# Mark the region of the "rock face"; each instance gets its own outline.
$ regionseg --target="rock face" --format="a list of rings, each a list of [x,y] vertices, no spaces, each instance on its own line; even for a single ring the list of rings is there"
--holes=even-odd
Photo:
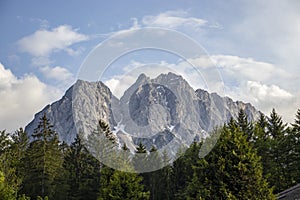
[[[116,124],[113,117],[111,109],[111,102],[114,98],[111,93],[108,87],[101,83],[89,82],[78,80],[73,86],[68,89],[63,97],[59,100],[47,106],[41,111],[35,115],[33,120],[24,129],[31,135],[34,131],[38,124],[39,120],[45,112],[47,117],[54,126],[54,129],[58,134],[61,141],[64,141],[69,144],[73,142],[76,135],[79,131],[85,132],[84,131],[91,128],[93,124],[96,124],[98,119],[102,119],[108,122],[112,127]],[[85,120],[79,121],[78,118],[81,118]],[[77,123],[84,123],[82,125]]]
[[[206,91],[199,89],[195,91],[182,77],[172,73],[158,75],[155,79],[151,79],[142,73],[133,85],[126,90],[120,100],[113,96],[108,87],[100,82],[88,82],[79,80],[72,87],[68,89],[65,95],[59,100],[50,105],[46,106],[43,110],[36,114],[34,120],[27,125],[25,129],[31,135],[37,126],[39,118],[45,113],[50,120],[59,135],[60,140],[70,144],[78,132],[82,132],[87,135],[97,128],[97,123],[100,118],[109,123],[112,131],[117,135],[120,144],[125,143],[132,151],[136,145],[141,142],[149,149],[153,145],[160,149],[169,146],[167,149],[175,152],[174,146],[188,145],[196,139],[205,138],[214,127],[228,121],[232,117],[236,118],[240,108],[244,109],[249,119],[254,120],[259,113],[250,103],[246,104],[240,101],[236,102],[227,97],[221,97],[215,93],[210,94]],[[167,145],[171,143],[175,145]]]

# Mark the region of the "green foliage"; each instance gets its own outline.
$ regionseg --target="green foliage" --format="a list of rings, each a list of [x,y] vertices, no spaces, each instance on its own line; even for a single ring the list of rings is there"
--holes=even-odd
[[[103,180],[101,187],[100,194],[98,200],[144,200],[149,199],[149,192],[145,192],[143,188],[145,187],[141,184],[142,179],[143,178],[138,175],[134,173],[130,173],[114,170],[110,171],[106,167],[106,175],[104,171],[105,176],[100,178]]]
[[[241,131],[244,132],[247,137],[248,142],[249,141],[253,139],[253,128],[252,123],[248,122],[247,116],[244,110],[245,109],[240,109],[238,115],[237,124]]]
[[[65,189],[61,184],[63,179],[64,171],[62,166],[63,162],[63,156],[60,149],[58,137],[56,133],[52,130],[52,126],[47,118],[45,114],[44,114],[39,123],[33,135],[34,141],[30,143],[29,147],[26,150],[24,158],[22,159],[23,169],[24,180],[23,180],[21,192],[27,195],[32,198],[39,196],[43,197],[43,198],[47,196],[51,199],[61,199],[62,197],[57,195],[64,195],[60,193]]]
[[[172,199],[185,199],[185,195],[184,192],[186,188],[188,182],[192,179],[193,175],[193,168],[197,163],[198,158],[199,154],[200,146],[197,142],[193,142],[190,147],[186,150],[184,155],[180,156],[173,164],[172,177]]]
[[[141,142],[133,155],[125,144],[120,148],[116,137],[110,130],[108,124],[100,120],[97,129],[88,136],[88,140],[84,141],[78,136],[70,146],[64,143],[60,144],[57,133],[53,132],[53,128],[45,114],[41,119],[30,141],[27,134],[22,128],[11,134],[0,130],[0,199],[6,200],[53,199],[57,200],[64,199],[151,199],[155,200],[164,199],[274,199],[273,193],[278,193],[300,182],[300,108],[296,114],[295,122],[288,126],[273,108],[269,117],[265,117],[262,112],[256,122],[249,122],[244,110],[240,110],[236,120],[232,118],[227,125],[212,131],[204,143],[193,142],[190,147],[178,152],[178,159],[170,166],[167,152],[160,152],[153,146],[149,152]],[[137,174],[133,171],[149,171],[149,172]],[[114,169],[122,169],[129,172],[120,171]],[[149,170],[157,167],[156,171]],[[109,168],[104,164],[109,164]]]
[[[116,162],[116,158],[117,154],[118,150],[119,152],[118,145],[116,142],[116,138],[110,130],[109,127],[104,121],[100,120],[97,125],[97,129],[90,133],[87,140],[82,140],[83,144],[91,154],[103,164],[114,167],[114,168],[118,168],[120,167],[118,162]]]
[[[16,193],[13,189],[13,188],[6,184],[5,185],[5,180],[4,173],[0,171],[0,199],[3,200],[15,200],[16,198]]]
[[[262,168],[259,157],[253,148],[247,141],[247,135],[239,128],[232,129],[232,127],[225,126],[221,130],[221,135],[214,149],[203,159],[194,159],[198,162],[192,165],[193,176],[189,181],[184,196],[192,199],[196,198],[209,199],[274,199],[272,192],[262,174]]]
[[[300,168],[299,170],[300,162],[300,110],[299,108],[296,114],[296,118],[295,121],[292,125],[292,127],[288,135],[288,139],[289,143],[288,146],[290,147],[289,157],[288,174],[289,172],[291,179],[292,177],[291,185],[295,185],[296,183],[300,183]]]
[[[137,172],[149,171],[149,166],[147,162],[147,151],[145,146],[141,143],[139,143],[139,144],[136,148],[135,154],[132,161],[134,168],[136,171]]]
[[[165,200],[170,199],[170,182],[171,168],[169,164],[168,163],[169,161],[167,152],[163,152],[162,155],[153,145],[149,153],[146,158],[146,162],[147,166],[151,166],[153,170],[155,169],[157,170],[140,174],[143,178],[143,185],[145,185],[145,190],[150,192],[150,199],[152,200],[165,199]]]
[[[282,191],[290,185],[290,182],[288,176],[287,169],[286,171],[287,159],[289,154],[289,150],[287,132],[287,125],[283,123],[282,119],[276,112],[274,108],[271,113],[269,118],[267,118],[267,123],[265,129],[262,126],[260,129],[256,129],[257,133],[256,134],[259,139],[255,145],[258,149],[259,154],[262,158],[262,162],[264,167],[264,174],[268,179],[269,182],[274,188],[275,193]],[[263,124],[261,121],[259,124]]]
[[[21,172],[21,161],[24,157],[26,148],[27,148],[28,144],[28,138],[27,133],[24,132],[22,128],[18,129],[15,133],[10,135],[4,132],[3,131],[0,135],[1,141],[1,146],[2,152],[0,156],[1,160],[0,170],[4,173],[5,179],[5,183],[3,184],[9,185],[11,189],[17,192],[18,191],[22,181],[23,177],[22,173]]]
[[[77,136],[74,141],[66,152],[63,166],[67,172],[67,176],[66,177],[68,186],[69,186],[68,190],[67,195],[69,199],[96,199],[99,192],[100,184],[100,162],[90,154],[87,150],[83,145],[79,136]]]

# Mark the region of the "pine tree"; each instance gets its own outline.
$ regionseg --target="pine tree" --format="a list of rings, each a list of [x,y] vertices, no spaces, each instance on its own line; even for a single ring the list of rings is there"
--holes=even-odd
[[[155,169],[157,170],[140,174],[143,178],[143,185],[146,187],[144,188],[150,192],[150,199],[152,200],[159,199],[161,194],[161,178],[159,172],[159,170],[162,166],[162,159],[160,155],[155,146],[152,146],[149,152],[149,155],[147,155],[146,162],[147,168],[149,165],[149,169],[150,167],[154,170]],[[144,149],[139,146],[139,148],[140,152],[144,152]]]
[[[297,110],[297,111],[295,120],[293,124],[290,132],[288,136],[289,144],[286,144],[290,147],[289,158],[289,163],[288,170],[287,170],[291,178],[291,185],[295,185],[296,183],[300,183],[300,172],[299,168],[300,164],[300,109]]]
[[[10,146],[12,141],[9,138],[9,134],[5,132],[7,131],[4,130],[2,131],[0,131],[0,157]]]
[[[269,168],[266,169],[268,174],[270,174],[269,179],[270,184],[275,186],[274,190],[276,193],[285,190],[289,184],[286,168],[287,158],[288,152],[289,152],[287,144],[287,124],[284,123],[281,118],[274,109],[273,109],[268,120],[267,129],[267,133],[270,139],[270,145],[267,156],[267,157],[263,159],[269,159],[270,165],[269,163]]]
[[[140,142],[138,146],[136,148],[135,154],[132,161],[134,168],[136,172],[144,172],[148,171],[147,162],[147,151],[145,146]]]
[[[247,136],[239,128],[234,129],[227,127],[222,128],[219,140],[213,150],[204,159],[197,159],[197,164],[193,166],[193,176],[190,180],[185,192],[185,198],[190,199],[274,199],[272,192],[262,174],[262,168],[259,156],[257,156],[256,152],[247,141]]]
[[[1,170],[0,172],[0,199],[3,200],[15,200],[16,198],[16,190],[15,192],[11,186],[6,184],[4,173]]]
[[[244,109],[241,108],[239,111],[238,115],[237,124],[243,133],[244,132],[247,136],[247,140],[249,141],[253,140],[253,128],[251,123],[249,122],[248,121],[247,116],[244,110]]]
[[[87,140],[83,139],[82,143],[93,156],[101,162],[101,163],[114,168],[120,168],[119,164],[116,159],[119,148],[117,143],[116,141],[117,139],[113,133],[111,132],[108,124],[101,120],[99,120],[97,127],[97,129],[90,133],[88,136]],[[86,137],[82,137],[80,138],[84,138]]]
[[[1,146],[2,152],[0,156],[1,160],[0,170],[4,173],[5,179],[5,184],[10,185],[10,187],[17,192],[22,181],[22,177],[20,171],[20,161],[24,156],[25,149],[27,148],[28,142],[28,137],[26,133],[24,132],[22,128],[21,128],[13,134],[8,134],[4,132],[1,133]]]
[[[260,112],[259,117],[257,121],[257,123],[261,129],[265,131],[267,126],[267,122],[268,123],[264,114]]]
[[[257,150],[257,154],[261,157],[261,160],[263,168],[263,173],[264,177],[269,177],[270,175],[270,168],[274,167],[273,166],[273,162],[269,157],[271,149],[271,137],[268,135],[267,130],[267,123],[268,123],[264,114],[260,113],[260,115],[257,122],[255,123],[254,128],[253,147]]]
[[[146,153],[147,152],[146,147],[140,142],[136,149],[136,153],[141,153],[139,154]]]
[[[68,175],[66,179],[67,179],[67,183],[69,187],[67,193],[68,199],[72,200],[79,199],[96,199],[99,193],[100,183],[100,162],[90,154],[87,150],[83,145],[79,136],[77,135],[74,142],[72,143],[65,156],[64,163],[64,167],[66,170]]]
[[[98,199],[99,200],[144,200],[149,199],[149,192],[145,192],[144,189],[143,185],[141,183],[142,179],[143,178],[138,175],[134,173],[123,172],[121,171],[115,170],[108,180],[106,180],[106,184],[101,186],[100,191],[100,195]]]
[[[5,181],[4,185],[5,184],[13,186],[14,188],[18,187],[18,179],[16,176],[16,167],[14,164],[15,160],[11,147],[13,143],[13,142],[10,138],[8,133],[5,132],[7,131],[0,131],[0,162],[1,160],[0,166],[0,170],[3,174],[3,181]],[[4,178],[5,176],[5,180]]]
[[[127,146],[123,144],[123,149],[122,149],[114,154],[112,154],[114,163],[117,163],[122,166],[123,171],[116,170],[107,166],[103,164],[101,169],[100,184],[99,200],[106,199],[110,200],[119,199],[131,199],[135,200],[144,199],[149,199],[149,192],[145,191],[142,182],[142,177],[135,173],[128,173],[134,171],[133,166],[131,166],[131,162],[128,161],[130,151],[129,153]],[[142,144],[137,148],[137,152],[141,152],[142,154],[146,154],[146,148]]]
[[[181,155],[179,157],[173,164],[171,173],[171,190],[172,192],[171,199],[186,199],[186,195],[184,192],[186,189],[188,182],[192,179],[193,175],[193,166],[197,165],[197,161],[199,157],[199,152],[201,145],[196,142],[193,142],[189,148]]]
[[[273,138],[277,140],[279,140],[283,138],[285,134],[285,129],[286,131],[287,124],[284,124],[281,117],[278,115],[274,108],[273,108],[269,118],[268,119],[267,129],[267,133]]]
[[[170,160],[167,152],[165,151],[163,151],[161,156],[162,158],[162,163],[164,167],[158,170],[157,172],[158,176],[157,174],[158,179],[160,182],[159,186],[160,186],[158,194],[158,199],[161,199],[168,200],[172,199],[171,194],[171,177],[172,169],[170,165]]]
[[[56,184],[60,183],[61,177],[64,176],[64,171],[62,166],[63,162],[63,156],[60,149],[59,142],[57,134],[53,131],[53,127],[50,123],[49,119],[44,114],[40,119],[39,123],[33,134],[32,134],[34,141],[30,143],[25,153],[25,156],[22,162],[24,164],[23,169],[24,178],[21,191],[32,198],[37,198],[35,197],[40,196],[44,199],[47,195],[50,199],[59,199],[61,198],[55,195],[61,194],[57,190],[63,188],[58,188]]]

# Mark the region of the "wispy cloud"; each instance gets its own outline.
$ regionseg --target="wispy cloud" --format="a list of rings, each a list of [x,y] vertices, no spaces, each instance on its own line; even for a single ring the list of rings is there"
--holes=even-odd
[[[207,22],[207,21],[203,19],[193,17],[189,17],[189,16],[188,12],[184,11],[168,11],[155,15],[150,15],[144,16],[142,20],[142,24],[145,26],[156,27],[160,27],[174,29],[181,27],[190,27],[194,29],[199,29],[208,23]]]

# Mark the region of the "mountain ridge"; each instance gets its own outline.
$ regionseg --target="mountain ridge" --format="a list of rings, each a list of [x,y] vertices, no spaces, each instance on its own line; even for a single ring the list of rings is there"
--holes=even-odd
[[[79,130],[88,133],[95,129],[98,120],[101,119],[105,121],[110,125],[111,129],[117,136],[120,143],[124,143],[132,149],[140,142],[144,142],[148,149],[152,146],[162,147],[171,141],[177,144],[189,145],[196,138],[205,138],[213,128],[226,122],[232,117],[236,118],[240,108],[243,108],[248,117],[251,121],[255,119],[259,113],[250,103],[244,103],[240,101],[234,101],[228,97],[222,97],[215,93],[210,93],[202,89],[194,90],[183,77],[170,72],[167,74],[161,74],[152,80],[144,74],[140,74],[136,81],[124,92],[123,96],[119,99],[113,95],[108,87],[103,82],[91,82],[79,80],[66,91],[62,98],[48,105],[39,112],[35,114],[34,119],[24,128],[31,136],[41,116],[44,112],[54,126],[54,130],[59,133],[59,139],[69,144],[73,141]]]

